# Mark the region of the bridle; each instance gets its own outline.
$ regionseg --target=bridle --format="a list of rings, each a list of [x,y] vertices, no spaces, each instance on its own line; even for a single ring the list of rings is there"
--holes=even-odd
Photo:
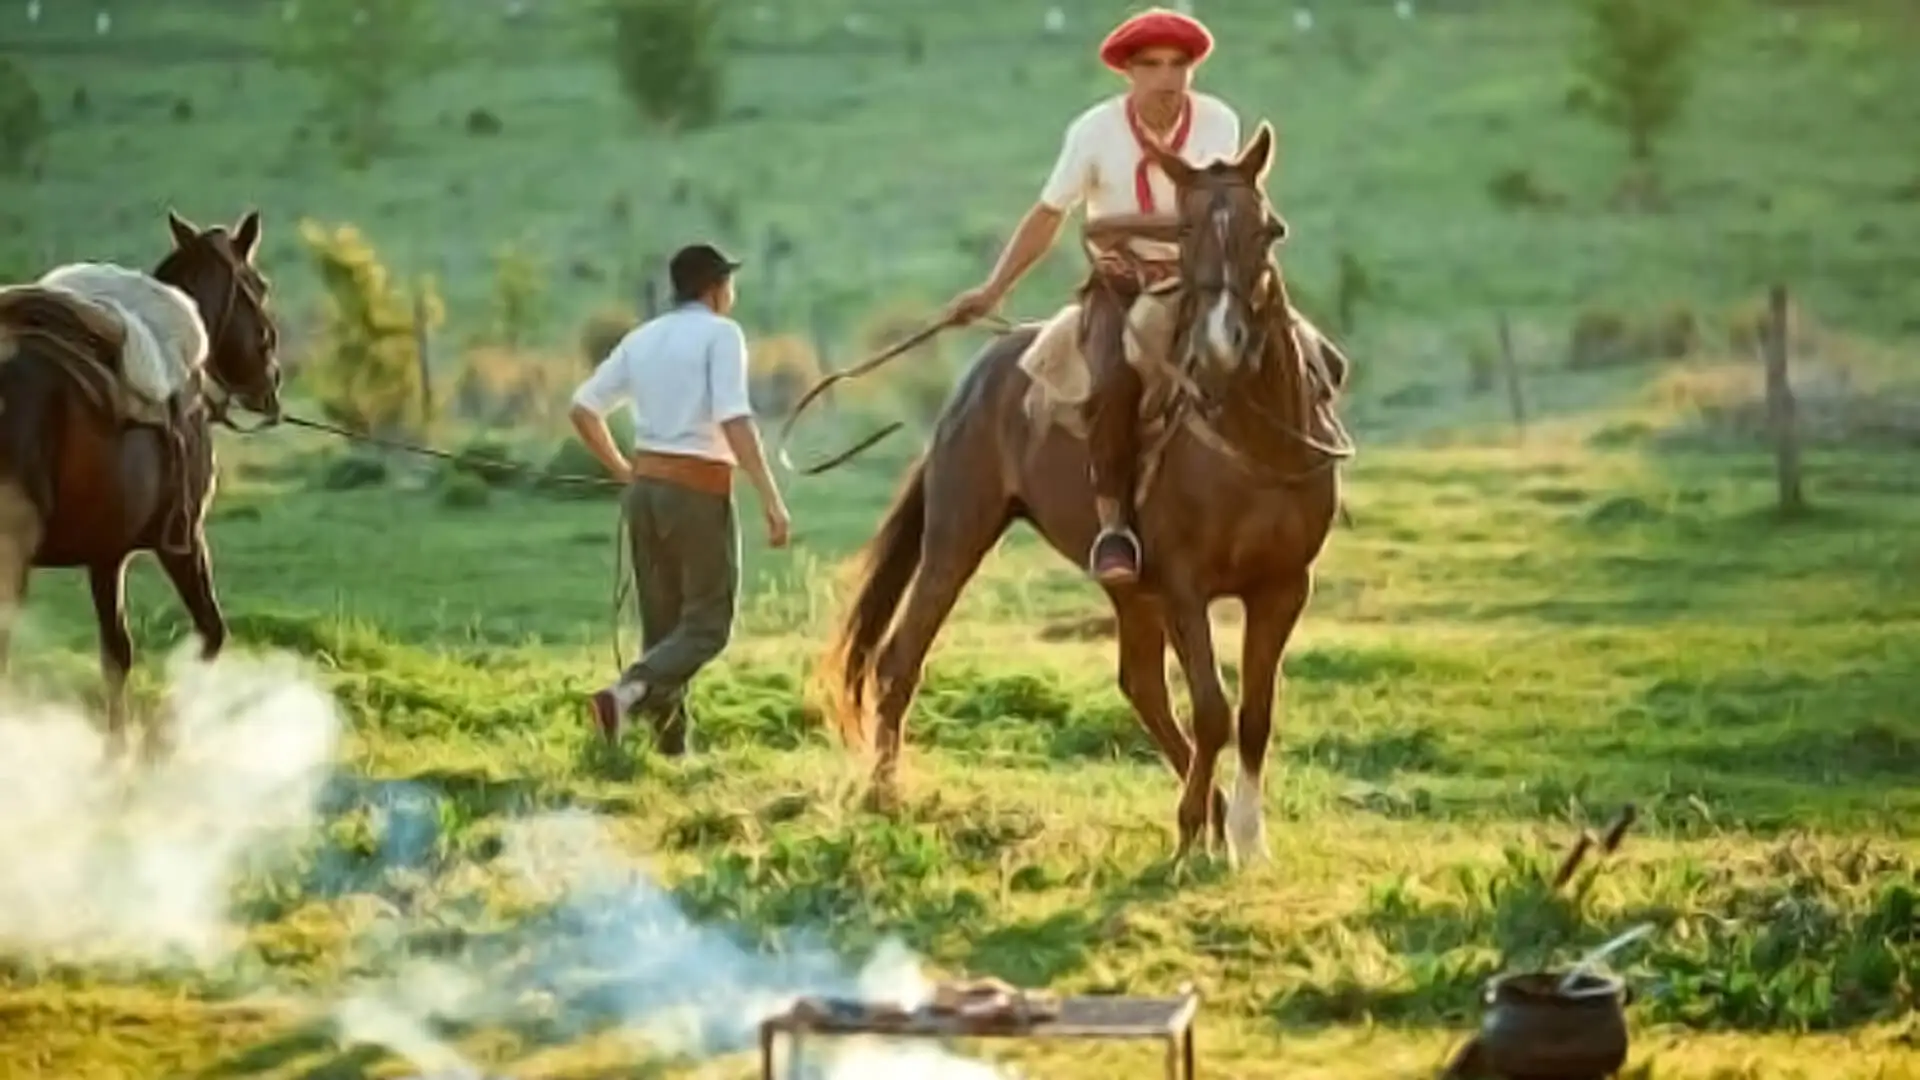
[[[217,371],[217,366],[209,362],[196,370],[196,380],[199,384],[199,398],[210,420],[238,433],[251,434],[277,426],[283,418],[278,412],[263,414],[261,421],[250,426],[243,426],[232,417],[233,390]],[[209,353],[220,347],[231,330],[239,305],[244,298],[265,318],[265,297],[247,282],[242,267],[216,253],[215,257],[222,265],[226,278],[225,294],[209,332]]]
[[[1333,387],[1310,384],[1331,382],[1318,364],[1310,363],[1302,351],[1294,319],[1280,282],[1280,269],[1270,253],[1264,253],[1252,282],[1238,286],[1227,272],[1232,208],[1226,186],[1207,175],[1208,200],[1205,220],[1216,230],[1220,253],[1217,268],[1198,267],[1189,239],[1197,225],[1184,220],[1179,224],[1182,286],[1173,355],[1181,359],[1174,369],[1186,391],[1184,407],[1190,410],[1188,427],[1204,442],[1238,462],[1245,470],[1275,485],[1293,485],[1309,479],[1354,456],[1354,444],[1333,409],[1324,410],[1338,442],[1329,442],[1279,414],[1255,396],[1201,394],[1193,378],[1199,356],[1197,334],[1201,295],[1225,295],[1247,321],[1249,338],[1241,348],[1251,362],[1241,365],[1259,374],[1264,370],[1270,332],[1275,318],[1286,319],[1286,332],[1293,334],[1303,399],[1312,404]],[[1257,460],[1221,435],[1217,427],[1231,399],[1251,410],[1263,423],[1319,459],[1303,470],[1284,472]],[[1261,197],[1262,229],[1267,248],[1285,237],[1284,225]],[[1169,423],[1166,430],[1168,436],[1180,425]]]
[[[1224,294],[1246,319],[1251,334],[1242,348],[1243,357],[1249,357],[1256,368],[1263,364],[1269,329],[1268,308],[1280,291],[1273,287],[1279,271],[1271,258],[1263,258],[1251,284],[1245,288],[1238,286],[1227,272],[1231,236],[1229,222],[1233,212],[1226,188],[1210,177],[1203,181],[1209,187],[1206,220],[1214,230],[1221,253],[1218,268],[1196,272],[1193,253],[1185,242],[1199,226],[1183,221],[1179,225],[1181,244],[1181,279],[1190,284],[1184,289],[1178,329],[1183,340],[1177,353],[1189,368],[1197,361],[1198,343],[1193,330],[1197,324],[1198,302],[1200,295]],[[1262,198],[1262,234],[1276,239],[1284,233],[1284,227]]]

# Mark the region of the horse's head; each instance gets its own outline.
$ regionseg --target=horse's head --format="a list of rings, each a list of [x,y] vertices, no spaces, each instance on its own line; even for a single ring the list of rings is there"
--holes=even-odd
[[[268,306],[269,283],[253,264],[262,233],[259,211],[248,211],[232,229],[217,225],[203,230],[169,210],[168,221],[174,246],[155,271],[155,277],[188,293],[199,308],[208,334],[207,370],[222,395],[259,414],[277,419],[280,412],[279,390],[282,376],[277,358],[278,330]]]
[[[1264,120],[1238,156],[1195,167],[1171,151],[1150,144],[1148,150],[1176,187],[1182,285],[1191,298],[1188,310],[1198,322],[1186,335],[1188,347],[1223,374],[1259,362],[1266,350],[1268,318],[1287,319],[1284,302],[1276,313],[1271,306],[1285,295],[1270,255],[1273,245],[1286,239],[1287,224],[1273,211],[1263,189],[1274,155],[1274,134]]]

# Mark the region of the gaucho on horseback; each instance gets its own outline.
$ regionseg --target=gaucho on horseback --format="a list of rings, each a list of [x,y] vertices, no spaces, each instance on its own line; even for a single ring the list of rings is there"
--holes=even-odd
[[[1219,99],[1192,89],[1194,70],[1212,52],[1213,36],[1203,24],[1185,14],[1154,8],[1125,20],[1109,34],[1099,50],[1103,63],[1126,78],[1130,88],[1085,110],[1068,125],[1057,159],[1035,205],[1025,214],[986,281],[953,299],[946,315],[955,324],[966,324],[992,311],[1054,242],[1068,213],[1083,204],[1088,221],[1125,216],[1168,217],[1176,194],[1173,183],[1144,151],[1149,139],[1196,165],[1240,151],[1240,122],[1232,108]],[[1134,236],[1100,252],[1084,290],[1081,345],[1092,371],[1093,389],[1084,406],[1099,532],[1086,559],[1090,574],[1105,584],[1123,584],[1139,579],[1143,553],[1132,523],[1143,378],[1124,355],[1128,313],[1145,290],[1177,274],[1178,245]]]

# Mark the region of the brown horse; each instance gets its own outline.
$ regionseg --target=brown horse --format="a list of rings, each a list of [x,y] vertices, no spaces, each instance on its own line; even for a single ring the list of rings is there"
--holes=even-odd
[[[274,420],[280,415],[277,331],[267,305],[268,283],[253,264],[262,234],[259,213],[250,211],[233,227],[198,228],[169,211],[173,246],[152,275],[190,297],[206,336],[205,387],[194,379],[182,391],[171,426],[130,422],[125,412],[127,328],[62,292],[27,285],[0,292],[0,620],[0,669],[6,665],[12,620],[23,601],[32,568],[86,568],[99,632],[110,751],[117,756],[125,746],[125,682],[134,658],[123,597],[127,564],[135,551],[152,551],[189,612],[207,660],[219,654],[227,634],[214,586],[203,520],[216,486],[211,422],[225,419],[229,401]],[[190,514],[189,542],[183,551],[161,542],[167,523],[180,513]],[[165,751],[167,733],[150,721],[143,748],[151,758]]]
[[[1266,856],[1261,786],[1284,650],[1311,592],[1311,571],[1341,501],[1337,464],[1352,451],[1309,434],[1317,420],[1339,431],[1330,403],[1346,378],[1344,357],[1310,362],[1299,338],[1316,334],[1293,313],[1272,248],[1287,232],[1263,193],[1275,143],[1265,122],[1236,159],[1197,168],[1164,151],[1155,154],[1179,190],[1177,221],[1123,223],[1127,233],[1178,239],[1181,263],[1174,350],[1187,390],[1158,450],[1157,473],[1143,493],[1136,518],[1146,557],[1139,584],[1106,589],[1117,618],[1120,687],[1184,786],[1178,809],[1178,857],[1186,857],[1197,838],[1225,835],[1234,858]],[[1025,520],[1066,560],[1078,566],[1096,531],[1086,443],[1031,415],[1023,403],[1032,383],[1018,361],[1038,331],[1029,324],[985,347],[963,378],[866,551],[856,597],[839,628],[824,670],[829,712],[849,743],[878,746],[871,794],[884,803],[894,797],[906,715],[930,647],[977,565],[1014,521]],[[1238,736],[1241,770],[1230,807],[1215,786],[1216,761],[1234,726],[1217,666],[1207,604],[1221,597],[1238,597],[1245,609]],[[1192,744],[1173,717],[1163,662],[1169,641],[1184,669],[1192,703]]]

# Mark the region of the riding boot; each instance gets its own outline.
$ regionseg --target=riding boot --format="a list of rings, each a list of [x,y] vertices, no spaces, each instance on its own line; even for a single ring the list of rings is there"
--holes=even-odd
[[[162,522],[159,544],[161,550],[170,554],[182,555],[192,552],[195,542],[195,510],[192,495],[190,449],[187,436],[187,416],[179,394],[167,399],[167,420],[162,436],[165,472],[169,478],[174,505]]]
[[[1087,407],[1091,477],[1100,529],[1088,554],[1088,571],[1096,580],[1109,585],[1134,583],[1142,572],[1143,550],[1132,524],[1140,408],[1144,387],[1140,374],[1126,360],[1124,345],[1127,314],[1139,290],[1129,282],[1104,276],[1088,292],[1084,344],[1094,383]]]

